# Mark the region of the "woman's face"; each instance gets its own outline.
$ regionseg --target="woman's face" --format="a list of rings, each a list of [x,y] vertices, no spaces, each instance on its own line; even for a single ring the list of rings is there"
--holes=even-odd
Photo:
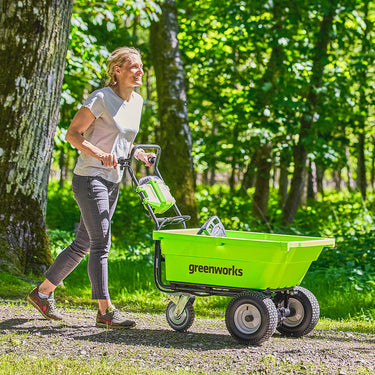
[[[134,87],[142,85],[142,77],[144,73],[143,70],[143,65],[140,57],[134,55],[129,58],[125,63],[120,66],[115,66],[115,70],[118,83],[127,87]]]

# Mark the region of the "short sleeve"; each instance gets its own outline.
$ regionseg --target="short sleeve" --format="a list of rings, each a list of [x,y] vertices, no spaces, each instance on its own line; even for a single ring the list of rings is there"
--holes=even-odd
[[[100,117],[103,112],[104,108],[103,93],[99,91],[94,91],[94,92],[90,94],[86,101],[83,104],[83,106],[88,108],[93,114],[96,118]]]

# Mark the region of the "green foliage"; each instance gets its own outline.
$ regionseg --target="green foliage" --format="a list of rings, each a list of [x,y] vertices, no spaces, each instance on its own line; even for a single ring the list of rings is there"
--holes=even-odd
[[[112,220],[112,238],[116,248],[125,249],[136,258],[140,249],[149,249],[152,245],[152,230],[155,228],[151,218],[145,216],[145,212],[143,209],[139,195],[129,186],[123,186],[120,192],[119,198],[114,216]]]
[[[350,146],[350,152],[357,157],[358,149],[357,133],[364,132],[367,136],[374,135],[373,110],[374,99],[370,89],[374,83],[374,70],[367,67],[373,57],[375,8],[372,2],[330,2],[296,1],[292,7],[283,2],[244,1],[219,2],[215,0],[178,1],[180,12],[180,43],[188,82],[189,114],[194,142],[193,153],[199,171],[219,172],[222,166],[241,171],[247,165],[261,143],[271,139],[273,147],[273,163],[279,166],[281,149],[291,153],[300,136],[301,121],[305,119],[313,120],[313,125],[303,140],[309,154],[309,158],[325,169],[340,171],[347,166],[346,146]],[[336,7],[329,39],[327,56],[320,56],[321,50],[318,44],[321,40],[320,31],[324,18],[332,7]],[[368,156],[366,162],[369,169],[373,142],[365,145]],[[323,69],[319,82],[311,81],[318,66]],[[316,108],[312,108],[310,93],[317,96]]]
[[[322,316],[328,317],[333,319],[352,318],[360,320],[375,322],[375,272],[364,273],[359,269],[354,269],[346,266],[342,268],[327,267],[329,268],[319,268],[315,267],[309,270],[302,283],[302,285],[313,292],[319,301]]]
[[[49,240],[51,252],[53,259],[55,259],[58,254],[69,244],[74,240],[74,234],[73,232],[57,229],[47,229],[47,232]]]
[[[317,262],[313,263],[312,270],[321,269],[327,270],[327,275],[336,272],[333,280],[343,281],[343,278],[347,278],[354,289],[358,291],[373,289],[375,277],[375,224],[372,212],[375,204],[375,196],[370,196],[367,202],[363,203],[359,193],[348,196],[344,194],[333,193],[323,200],[305,208],[299,212],[292,228],[297,231],[296,227],[300,227],[299,232],[307,234],[335,237],[337,244],[336,249],[328,249],[323,252]]]
[[[195,0],[178,1],[179,42],[186,76],[189,119],[193,137],[193,153],[196,169],[200,172],[216,173],[226,170],[240,176],[261,144],[272,141],[272,162],[275,168],[281,164],[290,165],[290,160],[282,162],[282,152],[292,157],[294,148],[299,139],[301,122],[305,118],[314,119],[313,125],[303,142],[309,151],[308,157],[323,169],[342,173],[346,178],[347,168],[355,169],[358,153],[358,133],[365,133],[369,137],[374,136],[373,110],[374,99],[370,92],[374,82],[374,70],[369,68],[373,57],[375,9],[373,3],[350,0],[344,3],[320,2],[297,0],[292,8],[284,2]],[[68,126],[76,110],[88,93],[102,84],[105,73],[105,60],[113,49],[121,45],[132,45],[142,50],[147,82],[140,90],[146,100],[138,142],[152,141],[158,126],[155,83],[150,55],[149,36],[150,21],[156,21],[161,9],[156,1],[106,0],[100,3],[80,0],[74,3],[70,41],[62,98],[60,130]],[[332,6],[336,7],[329,44],[328,53],[321,62],[323,71],[319,85],[312,81],[314,62],[320,61],[317,45],[322,20]],[[373,168],[370,163],[373,153],[373,143],[365,142],[366,168]],[[68,155],[66,144],[60,144],[57,136],[55,159],[63,152]],[[315,109],[310,108],[309,92],[320,95]]]
[[[228,186],[216,184],[213,187],[205,186],[198,187],[196,195],[200,214],[201,225],[212,216],[217,215],[224,224],[225,228],[235,230],[248,230],[255,231],[256,221],[251,217],[252,203],[250,199],[246,199],[241,191],[236,191],[231,193]]]
[[[47,227],[56,230],[56,229],[60,230],[73,232],[74,230],[75,223],[79,223],[80,217],[80,213],[76,202],[74,199],[71,189],[71,184],[66,184],[68,185],[61,189],[57,181],[51,181],[49,185],[47,207],[47,212],[46,219]]]

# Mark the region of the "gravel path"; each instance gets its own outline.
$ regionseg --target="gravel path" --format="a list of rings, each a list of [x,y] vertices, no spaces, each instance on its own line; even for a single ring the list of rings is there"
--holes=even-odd
[[[304,338],[284,338],[276,334],[260,347],[246,347],[239,344],[229,335],[223,320],[205,319],[196,319],[188,333],[179,333],[171,330],[163,315],[128,313],[129,317],[137,321],[137,325],[134,329],[125,331],[100,329],[94,326],[96,311],[67,309],[61,310],[65,318],[65,323],[44,320],[35,309],[28,306],[2,303],[0,307],[0,355],[17,353],[18,356],[39,356],[41,352],[49,358],[77,358],[88,359],[105,357],[109,361],[121,361],[130,367],[165,370],[174,373],[185,371],[195,374],[209,373],[246,374],[262,373],[277,374],[344,374],[375,373],[375,335],[350,332],[342,332],[317,329]]]

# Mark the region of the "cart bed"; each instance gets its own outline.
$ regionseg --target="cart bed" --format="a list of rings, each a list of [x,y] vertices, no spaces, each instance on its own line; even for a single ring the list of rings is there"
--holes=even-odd
[[[166,278],[168,282],[184,283],[225,287],[257,289],[276,289],[293,287],[300,284],[312,262],[316,260],[324,247],[334,246],[334,239],[302,236],[285,235],[238,231],[227,231],[227,237],[214,237],[197,234],[199,228],[194,229],[168,230],[153,231],[153,240],[160,240],[161,252],[165,259]]]

